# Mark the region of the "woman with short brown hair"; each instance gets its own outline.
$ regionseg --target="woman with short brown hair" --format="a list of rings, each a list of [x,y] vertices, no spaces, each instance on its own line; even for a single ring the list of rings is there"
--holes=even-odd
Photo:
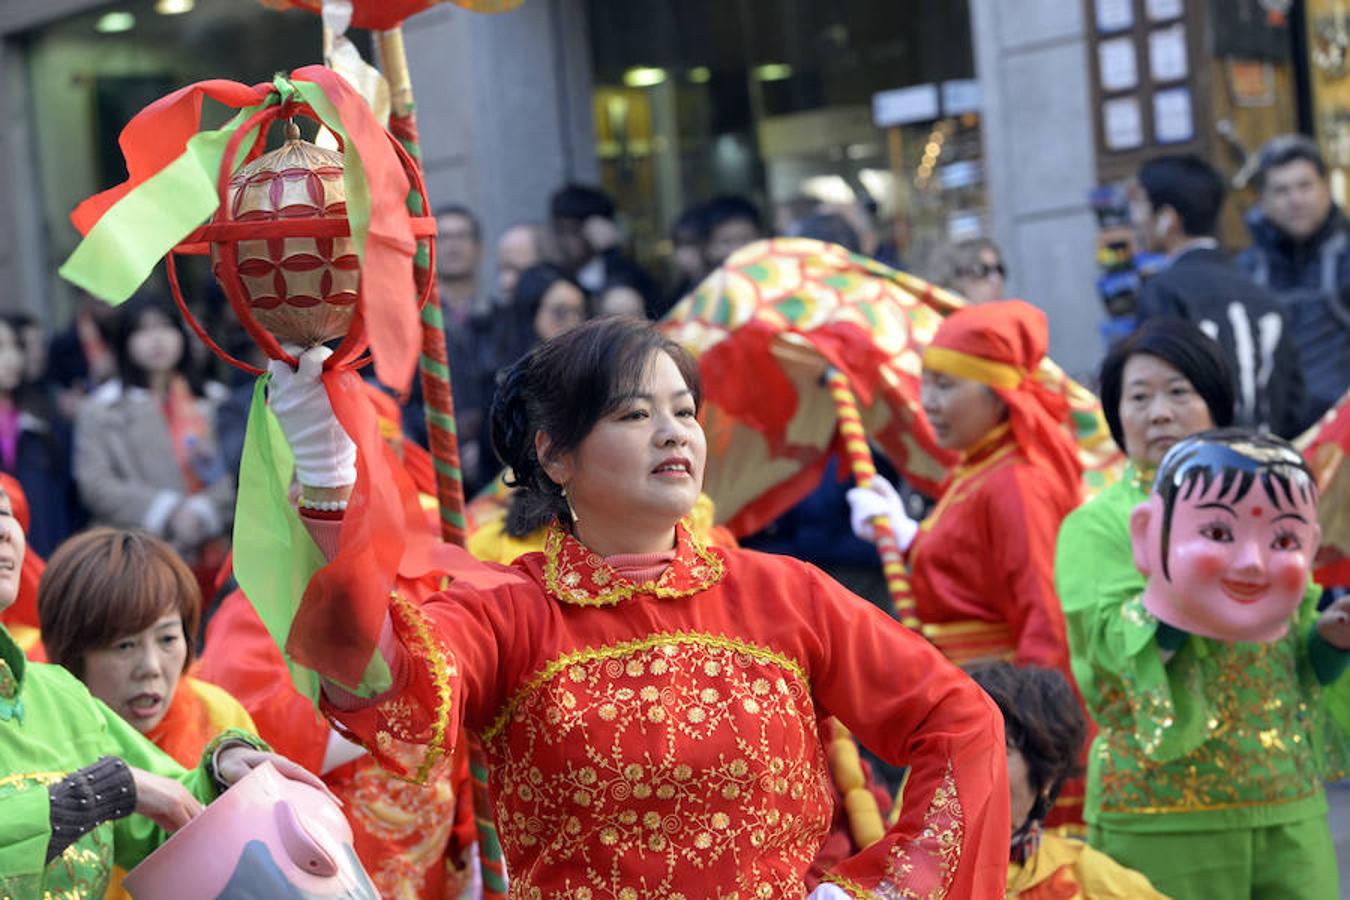
[[[255,731],[247,712],[226,691],[186,675],[192,663],[201,609],[201,593],[190,569],[167,543],[145,532],[104,527],[92,529],[68,540],[52,555],[39,586],[38,603],[42,639],[50,661],[68,669],[115,712],[181,764],[190,765],[215,735],[229,727]]]

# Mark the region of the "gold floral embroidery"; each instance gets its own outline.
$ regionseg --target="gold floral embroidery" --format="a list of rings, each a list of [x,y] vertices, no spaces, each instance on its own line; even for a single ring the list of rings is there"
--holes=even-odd
[[[871,891],[856,882],[838,875],[827,874],[821,878],[822,882],[831,884],[841,889],[857,900],[870,900],[874,896]]]
[[[103,896],[113,867],[113,854],[111,845],[112,823],[103,823],[68,846],[39,873],[7,877],[0,876],[0,900],[23,897],[42,897],[46,900],[73,900]],[[11,787],[17,790],[29,785],[50,786],[66,778],[70,772],[44,772],[13,773],[0,778],[0,798],[9,795]]]
[[[45,786],[49,786],[65,779],[70,772],[36,772],[32,773],[16,773],[0,777],[0,789],[13,785],[24,785],[30,783],[34,783]]]
[[[798,662],[777,651],[727,636],[684,632],[667,632],[653,634],[641,639],[577,651],[561,655],[528,679],[515,693],[482,736],[484,743],[492,741],[511,719],[517,707],[535,690],[557,676],[560,671],[573,667],[577,664],[621,657],[662,645],[693,644],[724,650],[770,662],[789,671],[805,686],[810,683],[803,668]],[[752,693],[768,692],[768,681],[757,681],[752,687]],[[652,674],[665,675],[669,666],[659,660]],[[638,663],[631,663],[632,673],[640,674]],[[584,670],[576,668],[574,672],[579,673]]]
[[[583,606],[610,606],[634,596],[651,596],[662,599],[679,599],[707,589],[722,579],[725,568],[722,557],[701,543],[682,522],[676,527],[676,557],[657,580],[638,585],[618,575],[603,559],[566,532],[555,522],[548,527],[545,538],[544,582],[550,594],[563,602]]]
[[[964,834],[964,817],[950,761],[941,783],[934,793],[928,809],[925,813],[923,830],[915,841],[896,845],[889,853],[887,876],[869,895],[882,900],[941,900],[947,896],[960,859]]]
[[[832,803],[810,689],[800,665],[774,651],[715,635],[669,634],[565,655],[547,666],[516,695],[484,741],[492,766],[493,801],[510,872],[512,897],[555,896],[604,898],[679,897],[677,889],[702,880],[722,886],[722,896],[775,898],[801,895],[801,878],[827,828]]]
[[[1269,644],[1227,644],[1195,638],[1168,664],[1169,680],[1148,690],[1127,674],[1097,679],[1101,693],[1100,733],[1093,745],[1092,762],[1101,784],[1101,811],[1109,813],[1157,814],[1239,809],[1305,800],[1320,791],[1319,769],[1308,737],[1312,729],[1312,712],[1299,681],[1296,643],[1303,637],[1293,629],[1283,640]],[[1185,695],[1193,716],[1204,716],[1203,730],[1192,734],[1174,734],[1178,719],[1175,698]],[[1141,607],[1136,598],[1125,606],[1127,616]],[[1192,749],[1180,746],[1181,739],[1196,744]],[[1239,767],[1232,760],[1249,760]]]
[[[406,780],[423,785],[435,766],[449,751],[448,739],[452,717],[452,681],[458,674],[454,658],[445,652],[419,608],[395,592],[391,592],[390,610],[404,630],[404,645],[407,652],[423,660],[432,677],[436,692],[436,706],[428,735],[423,731],[421,709],[412,701],[398,694],[377,704],[374,708],[379,723],[375,731],[375,747],[371,746],[336,718],[329,719],[345,738],[361,746],[386,765],[391,765],[398,771],[407,771],[411,766],[402,766],[408,745],[425,746],[425,751],[415,773]]]

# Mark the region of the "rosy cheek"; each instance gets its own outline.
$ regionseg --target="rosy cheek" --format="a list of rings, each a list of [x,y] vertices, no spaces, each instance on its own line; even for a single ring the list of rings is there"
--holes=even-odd
[[[1279,590],[1287,592],[1299,592],[1306,586],[1309,576],[1306,557],[1301,553],[1295,554],[1282,554],[1280,559],[1273,563],[1271,571],[1272,582]]]
[[[1225,563],[1222,557],[1217,554],[1205,552],[1199,552],[1190,556],[1191,567],[1195,577],[1204,580],[1215,580],[1225,571]]]

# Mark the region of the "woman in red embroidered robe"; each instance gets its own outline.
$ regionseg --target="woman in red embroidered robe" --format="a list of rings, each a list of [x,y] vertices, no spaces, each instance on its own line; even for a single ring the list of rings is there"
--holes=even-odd
[[[462,724],[482,736],[513,897],[802,897],[805,873],[830,823],[831,802],[817,722],[833,714],[883,758],[912,766],[900,819],[882,840],[829,872],[821,895],[987,898],[1002,896],[1009,828],[1002,722],[983,693],[928,645],[806,563],[753,552],[704,547],[681,523],[699,494],[706,449],[698,419],[699,383],[693,360],[647,325],[612,318],[585,325],[537,348],[511,370],[493,410],[493,443],[549,528],[543,553],[527,553],[509,567],[482,564],[462,555],[450,585],[402,583],[392,599],[344,596],[339,588],[319,598],[332,621],[354,622],[365,599],[389,609],[380,649],[392,672],[393,689],[366,700],[325,681],[325,710],[346,733],[391,766],[401,763],[387,751],[402,742],[444,747]],[[320,547],[332,557],[343,514],[305,508],[340,504],[355,474],[336,453],[332,471],[315,465],[335,436],[312,413],[328,403],[314,376],[323,348],[301,358],[300,374],[275,366],[272,403],[299,461],[303,459],[301,512]],[[287,650],[322,669],[335,669],[342,634],[293,628]]]
[[[1007,301],[962,308],[943,321],[923,356],[922,403],[940,446],[962,453],[931,515],[919,525],[909,520],[898,502],[861,488],[849,491],[856,531],[870,537],[864,522],[868,513],[879,512],[891,517],[898,539],[912,539],[907,552],[911,588],[923,634],[951,660],[962,666],[997,659],[1058,669],[1073,683],[1063,614],[1053,585],[1054,548],[1060,523],[1080,501],[1081,468],[1075,445],[1064,426],[1069,410],[1063,398],[1042,388],[1034,376],[1047,350],[1048,330],[1044,313],[1024,301]],[[1069,784],[1050,823],[1081,822],[1081,780]]]

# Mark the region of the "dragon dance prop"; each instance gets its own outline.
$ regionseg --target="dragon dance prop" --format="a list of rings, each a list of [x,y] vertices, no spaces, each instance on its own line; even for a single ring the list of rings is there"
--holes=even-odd
[[[662,329],[698,358],[704,386],[704,412],[709,451],[705,490],[715,502],[719,520],[739,536],[755,533],[792,507],[817,485],[832,452],[840,451],[861,483],[870,479],[868,442],[879,448],[913,487],[936,496],[954,457],[938,447],[919,405],[921,355],[943,316],[964,304],[957,295],[832,244],[799,237],[761,241],[739,250],[666,316]],[[1036,378],[1070,402],[1072,430],[1084,461],[1086,490],[1095,492],[1118,478],[1124,460],[1112,441],[1097,399],[1046,359]]]
[[[1322,531],[1322,550],[1318,558],[1325,561],[1313,572],[1317,582],[1324,586],[1350,586],[1350,465],[1346,462],[1350,453],[1350,393],[1347,393],[1318,423],[1297,441],[1317,480],[1321,502],[1319,508],[1319,521]]]

